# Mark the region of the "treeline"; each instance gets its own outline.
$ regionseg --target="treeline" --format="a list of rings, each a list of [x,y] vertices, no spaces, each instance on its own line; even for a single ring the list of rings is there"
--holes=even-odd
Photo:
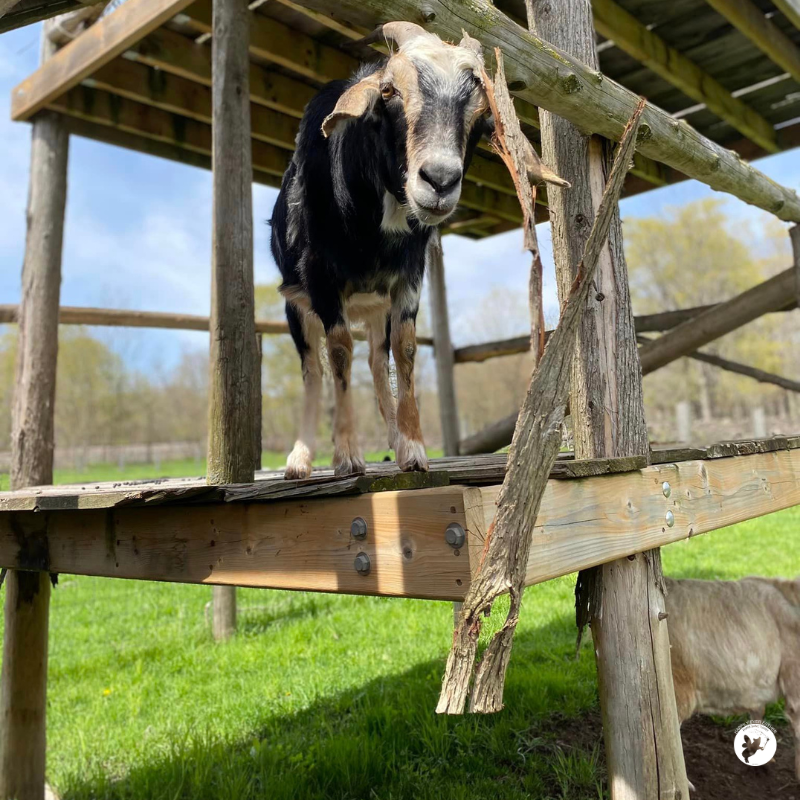
[[[120,354],[90,330],[63,326],[60,333],[56,410],[56,443],[63,447],[171,442],[205,442],[207,421],[207,353],[204,348],[185,351],[175,367],[165,374],[145,374],[130,368]],[[627,219],[624,228],[634,310],[639,314],[720,302],[786,268],[792,261],[786,228],[769,218],[751,231],[728,217],[721,201],[710,200],[687,205],[657,218]],[[702,438],[703,424],[722,419],[748,419],[754,406],[763,407],[772,419],[791,420],[800,417],[798,395],[683,358],[645,379],[645,398],[652,439],[675,439],[675,406],[683,400],[689,402],[699,423],[696,435]],[[530,358],[521,355],[456,366],[457,392],[462,435],[468,435],[517,409],[529,381]],[[302,384],[297,356],[289,336],[263,337],[262,389],[263,405],[262,438],[264,449],[287,452],[293,444],[302,408]],[[800,329],[796,312],[767,316],[704,348],[708,352],[793,378],[800,378]],[[521,334],[528,327],[526,286],[517,291],[496,287],[479,307],[468,310],[471,341],[489,341]],[[365,343],[357,342],[352,382],[365,451],[385,450],[385,432],[372,388]],[[417,386],[424,435],[431,448],[441,444],[432,350],[421,346],[418,357]],[[9,449],[16,330],[10,325],[0,337],[0,451]],[[275,286],[258,286],[257,316],[281,319],[284,306]],[[327,381],[319,437],[321,455],[329,451],[334,395]],[[419,319],[420,332],[427,332],[425,304]]]

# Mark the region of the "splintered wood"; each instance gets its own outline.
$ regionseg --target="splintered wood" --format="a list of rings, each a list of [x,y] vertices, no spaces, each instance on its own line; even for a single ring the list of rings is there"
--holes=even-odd
[[[500,48],[495,48],[497,91],[494,82],[483,68],[481,79],[494,120],[494,129],[492,145],[507,167],[512,177],[523,214],[523,246],[531,252],[532,260],[529,283],[529,304],[531,323],[531,347],[534,365],[538,364],[545,347],[545,328],[542,298],[542,280],[543,270],[535,226],[535,213],[536,183],[547,182],[564,187],[571,186],[542,163],[532,145],[522,131],[511,97],[507,89],[502,54]],[[463,42],[471,43],[476,52],[480,50],[480,45],[465,32]]]
[[[571,367],[576,347],[576,339],[595,271],[635,148],[637,128],[646,102],[641,99],[623,134],[583,256],[559,323],[533,375],[517,423],[509,454],[507,473],[498,499],[496,519],[488,531],[478,573],[473,580],[463,605],[449,656],[437,709],[437,713],[462,714],[469,695],[469,712],[489,713],[501,710],[505,675],[519,614],[533,529],[550,470],[556,459],[561,442],[561,428],[567,409]],[[488,615],[495,598],[506,592],[510,593],[511,603],[506,620],[487,647],[480,662],[475,666],[482,617]],[[505,82],[498,79],[494,87],[494,95],[507,94]],[[511,105],[495,104],[501,114]]]

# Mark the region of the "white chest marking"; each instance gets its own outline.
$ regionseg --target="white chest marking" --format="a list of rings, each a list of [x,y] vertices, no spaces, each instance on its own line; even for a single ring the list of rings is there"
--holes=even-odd
[[[385,192],[383,199],[383,215],[381,223],[381,229],[383,232],[399,234],[404,233],[410,233],[406,211],[404,207],[400,204],[392,194]]]

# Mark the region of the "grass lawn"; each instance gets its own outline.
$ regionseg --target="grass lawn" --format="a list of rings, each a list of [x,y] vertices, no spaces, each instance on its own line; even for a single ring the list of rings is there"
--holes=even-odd
[[[210,588],[63,576],[53,595],[51,619],[48,778],[65,800],[98,798],[246,800],[255,799],[472,800],[518,798],[585,800],[604,796],[599,750],[567,748],[557,738],[560,722],[596,707],[595,669],[590,642],[585,642],[580,660],[574,660],[573,577],[528,589],[506,684],[506,710],[492,717],[438,718],[434,710],[452,629],[452,604],[241,589],[239,634],[229,644],[213,644],[204,616]],[[664,548],[665,571],[675,577],[734,578],[749,574],[800,575],[800,507]],[[491,621],[499,626],[507,606],[499,601]]]

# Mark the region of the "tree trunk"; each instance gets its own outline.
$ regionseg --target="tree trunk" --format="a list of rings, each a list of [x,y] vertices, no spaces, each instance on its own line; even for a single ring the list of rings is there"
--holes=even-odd
[[[666,621],[658,621],[664,606],[660,551],[651,551],[581,573],[576,591],[579,619],[589,609],[596,654],[611,800],[641,800],[689,797],[672,681]],[[623,248],[621,225],[616,213],[596,274],[594,292],[582,324],[573,368],[570,401],[576,459],[641,455],[649,452],[639,363]],[[607,157],[604,141],[585,136],[567,120],[541,111],[543,160],[572,185],[571,190],[549,187],[548,194],[558,286],[562,304],[569,293],[606,179]],[[536,34],[597,70],[598,66],[591,6],[578,0],[534,0],[531,17]]]
[[[215,484],[253,481],[256,414],[255,397],[260,394],[260,372],[254,369],[257,362],[256,348],[253,263],[252,178],[249,90],[249,10],[244,0],[218,0],[214,3],[212,48],[213,68],[213,220],[211,313],[210,324],[210,369],[208,481]],[[214,633],[216,638],[228,638],[236,628],[235,587],[214,587]]]
[[[12,426],[11,489],[53,483],[54,411],[58,341],[58,318],[63,232],[67,187],[68,136],[59,116],[43,111],[33,122],[30,183],[27,216],[28,226],[22,276],[22,295],[19,314],[19,333]],[[46,692],[50,580],[47,570],[47,548],[32,555],[32,563],[44,571],[35,572],[10,571],[6,577],[5,622],[0,698],[0,799],[5,800],[40,800],[44,797],[46,745]],[[42,62],[55,52],[47,37],[48,23],[44,25]]]

